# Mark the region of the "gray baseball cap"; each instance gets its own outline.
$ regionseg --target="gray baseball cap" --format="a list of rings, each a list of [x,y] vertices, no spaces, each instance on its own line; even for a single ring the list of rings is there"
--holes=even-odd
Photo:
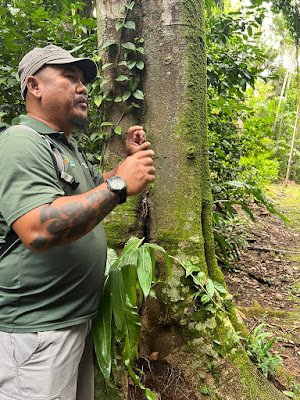
[[[75,58],[66,50],[55,45],[48,45],[42,48],[36,47],[25,55],[19,64],[18,72],[19,74],[21,86],[21,95],[24,100],[25,97],[27,77],[33,75],[45,65],[53,65],[76,64],[77,67],[81,69],[84,75],[85,82],[89,83],[93,82],[97,75],[97,67],[94,61],[88,58]]]

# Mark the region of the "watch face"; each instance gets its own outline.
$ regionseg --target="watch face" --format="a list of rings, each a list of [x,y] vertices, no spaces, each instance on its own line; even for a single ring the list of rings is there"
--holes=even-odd
[[[109,183],[112,190],[119,191],[124,189],[125,187],[126,189],[126,184],[125,180],[122,177],[116,176],[109,178]]]
[[[118,204],[121,204],[125,202],[127,197],[127,188],[126,181],[123,177],[119,176],[114,176],[106,180],[108,187],[108,189],[112,191],[113,192],[118,193],[120,198],[120,203]]]

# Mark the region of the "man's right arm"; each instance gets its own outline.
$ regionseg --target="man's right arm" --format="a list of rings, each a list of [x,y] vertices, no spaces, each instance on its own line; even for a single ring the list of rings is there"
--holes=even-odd
[[[34,252],[43,252],[50,248],[67,244],[76,240],[88,233],[110,213],[119,203],[119,196],[109,190],[105,182],[95,188],[83,194],[71,196],[63,196],[56,199],[50,204],[45,204],[30,211],[18,218],[12,225],[12,227],[18,235],[25,246]],[[128,157],[120,164],[116,170],[116,175],[121,176],[126,180],[128,196],[134,195],[140,193],[149,183],[154,181],[155,177],[155,169],[153,165],[153,158],[154,152],[151,150],[145,150],[136,153]]]

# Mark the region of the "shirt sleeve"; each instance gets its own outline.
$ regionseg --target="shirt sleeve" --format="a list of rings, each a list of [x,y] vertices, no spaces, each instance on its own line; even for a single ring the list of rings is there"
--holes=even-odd
[[[48,203],[52,203],[57,197],[64,196],[64,192],[57,176],[50,149],[47,144],[39,134],[23,126],[16,128],[12,128],[1,134],[0,145],[0,172],[2,170],[0,182],[0,211],[6,222],[10,225],[21,216],[35,208]]]

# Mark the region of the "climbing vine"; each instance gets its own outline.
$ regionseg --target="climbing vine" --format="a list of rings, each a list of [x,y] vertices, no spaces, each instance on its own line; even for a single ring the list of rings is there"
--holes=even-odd
[[[144,39],[138,35],[134,18],[133,13],[135,1],[128,1],[124,7],[123,17],[119,19],[115,25],[116,32],[119,32],[119,40],[108,39],[101,47],[101,53],[105,52],[108,56],[108,62],[104,62],[102,57],[98,56],[98,61],[100,65],[100,77],[92,84],[91,93],[91,97],[92,101],[91,108],[92,121],[90,127],[93,132],[88,138],[87,134],[80,139],[85,142],[85,148],[88,148],[91,161],[99,163],[101,168],[103,168],[108,145],[111,138],[116,135],[121,135],[122,131],[120,124],[125,115],[141,108],[141,105],[144,99],[144,95],[141,89],[141,76],[145,66],[143,58],[144,50]],[[115,120],[111,120],[112,110],[114,110],[117,105],[117,116]]]

